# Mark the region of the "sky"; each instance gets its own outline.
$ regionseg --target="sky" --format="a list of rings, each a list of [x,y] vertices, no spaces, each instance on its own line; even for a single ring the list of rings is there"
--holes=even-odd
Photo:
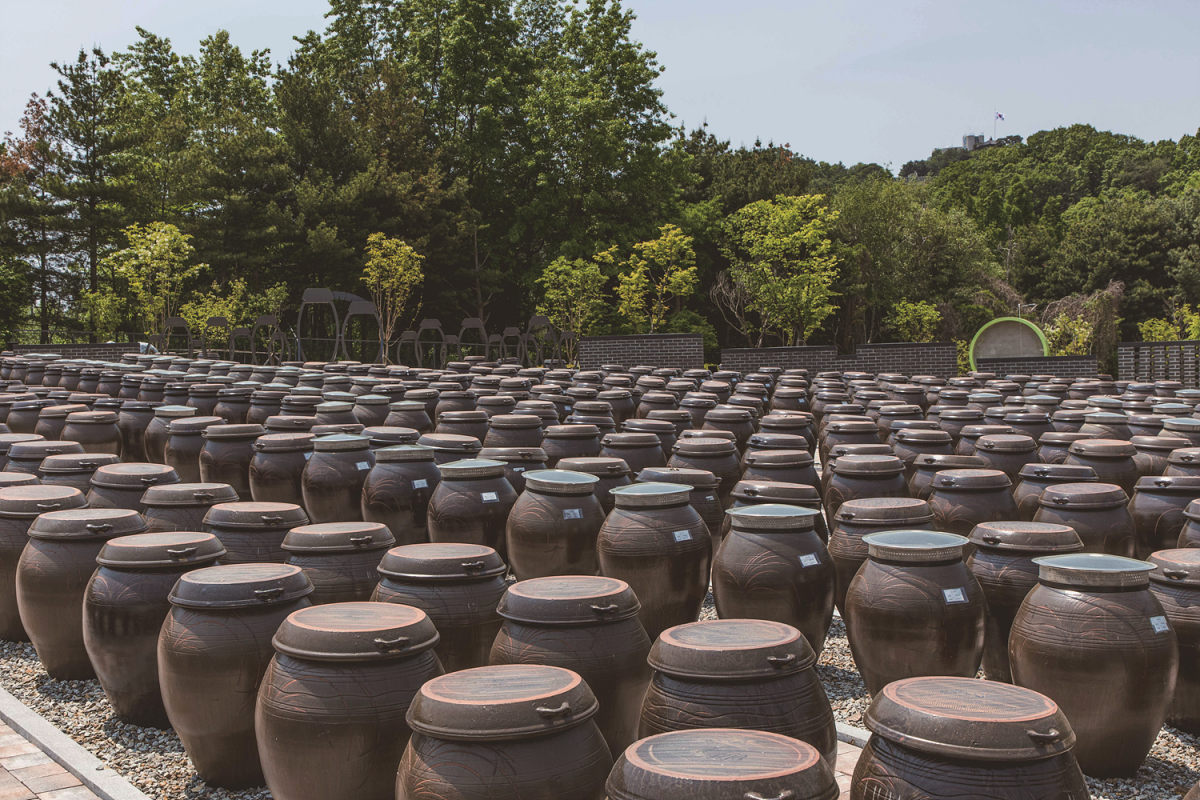
[[[992,135],[996,111],[1006,117],[995,125],[996,135],[1022,135],[1079,122],[1149,140],[1175,139],[1200,129],[1200,2],[1193,0],[1005,0],[987,3],[902,0],[835,2],[744,0],[625,0],[638,16],[633,33],[668,68],[658,82],[676,122],[690,129],[706,121],[712,133],[737,145],[772,140],[815,159],[843,163],[876,162],[897,171],[906,161],[927,156],[932,148],[959,145],[965,133]],[[0,0],[0,130],[14,130],[30,92],[44,93],[55,80],[49,61],[74,59],[80,46],[120,50],[135,41],[137,24],[171,39],[179,52],[195,53],[199,40],[223,27],[242,49],[270,48],[276,62],[285,62],[296,35],[325,28],[325,0]]]

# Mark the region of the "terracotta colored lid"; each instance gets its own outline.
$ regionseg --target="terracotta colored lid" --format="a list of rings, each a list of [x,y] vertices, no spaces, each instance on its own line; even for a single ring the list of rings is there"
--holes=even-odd
[[[1126,504],[1129,498],[1121,487],[1113,484],[1096,482],[1098,483],[1072,483],[1051,485],[1044,490],[1039,501],[1040,505],[1049,508],[1112,508]]]
[[[816,655],[799,630],[787,624],[765,620],[729,619],[700,621],[676,626],[663,632],[653,646],[647,659],[653,669],[675,677],[709,682],[727,680],[768,679],[796,673],[811,667],[816,662]]]
[[[119,489],[147,488],[158,485],[178,484],[180,480],[174,468],[167,465],[143,463],[125,463],[102,466],[97,469],[90,480],[91,486]]]
[[[1188,548],[1190,549],[1171,549],[1158,551],[1150,555],[1147,561],[1155,567],[1149,578],[1152,582],[1169,586],[1177,586],[1200,587],[1200,549]]]
[[[169,597],[170,603],[187,608],[234,608],[255,607],[292,602],[313,593],[314,588],[305,573],[297,566],[269,563],[247,563],[209,567],[191,571],[180,577]]]
[[[295,611],[281,624],[271,643],[277,651],[297,658],[324,661],[378,661],[409,657],[430,649],[438,643],[440,636],[424,611],[407,605],[369,602],[342,602],[313,606]]]
[[[146,531],[146,523],[140,514],[135,511],[124,509],[105,509],[75,508],[68,510],[52,511],[42,514],[33,521],[27,534],[32,538],[47,540],[61,540],[104,539]]]
[[[562,576],[530,579],[510,585],[500,601],[497,612],[505,619],[545,626],[604,624],[628,619],[637,615],[641,606],[629,585],[622,580],[599,576]]]
[[[384,555],[378,568],[380,575],[398,580],[423,582],[488,578],[507,573],[507,567],[494,549],[486,546],[458,543],[426,543],[394,547]]]
[[[1071,554],[1047,556],[1032,559],[1039,567],[1039,582],[1082,588],[1132,588],[1148,586],[1149,572],[1155,569],[1153,564],[1128,558],[1100,553],[1075,553]],[[1152,624],[1151,619],[1146,619],[1146,625]]]
[[[29,473],[15,472],[0,472],[0,489],[4,489],[21,486],[33,486],[40,485],[40,481],[37,476]]]
[[[912,524],[922,524],[932,520],[933,516],[928,503],[924,500],[909,498],[863,498],[847,501],[840,506],[835,516],[837,520],[863,525],[896,524],[897,527],[906,527]]]
[[[39,471],[45,475],[90,473],[101,467],[120,463],[119,457],[113,454],[101,453],[76,453],[47,456],[41,463]]]
[[[1003,471],[988,469],[954,469],[938,472],[932,481],[936,490],[963,491],[1003,489],[1011,487],[1011,481]]]
[[[822,514],[819,510],[792,505],[778,504],[756,504],[727,510],[726,514],[730,517],[733,528],[744,531],[782,531],[791,532],[811,530],[816,526],[816,518]]]
[[[632,474],[628,464],[622,459],[610,457],[573,457],[559,460],[556,466],[560,469],[590,474],[603,477],[621,476]],[[542,456],[544,461],[544,451],[539,451]],[[666,479],[657,482],[672,482]]]
[[[221,483],[176,483],[168,485],[157,485],[147,488],[142,498],[142,503],[149,508],[176,507],[208,507],[218,504],[238,502],[238,494],[230,485]]]
[[[835,475],[860,475],[883,476],[899,474],[904,472],[904,465],[900,458],[889,455],[845,455],[839,457],[831,467]]]
[[[1040,760],[1067,752],[1074,746],[1076,737],[1065,715],[1051,699],[1031,690],[1003,683],[956,677],[919,677],[899,680],[888,685],[875,698],[866,712],[865,723],[874,734],[913,750],[958,759],[993,762],[1020,762]]]
[[[212,506],[203,518],[203,524],[208,527],[229,528],[249,530],[276,530],[280,528],[290,529],[308,524],[309,520],[303,509],[295,504],[271,502],[231,502]]]
[[[200,532],[160,532],[119,536],[106,542],[96,560],[102,566],[123,569],[149,569],[211,564],[227,553],[216,535]]]
[[[1083,544],[1074,529],[1069,526],[1045,523],[1018,521],[995,521],[977,524],[970,534],[969,541],[977,546],[999,550],[1047,554],[1077,552],[1083,549]]]
[[[396,542],[387,526],[380,523],[366,522],[335,522],[301,526],[288,531],[282,543],[282,549],[289,552],[308,553],[349,553],[391,548]]]
[[[710,471],[686,468],[658,467],[647,467],[640,471],[636,479],[637,483],[662,483],[682,485],[697,490],[709,490],[717,488],[719,484],[718,478]],[[564,464],[560,460],[559,467]]]
[[[452,740],[511,740],[539,736],[574,727],[592,718],[598,710],[598,703],[593,693],[580,676],[572,671],[551,666],[514,664],[461,670],[432,680],[424,684],[413,699],[407,717],[411,729],[434,737]]]
[[[636,483],[628,486],[615,487],[610,491],[617,508],[631,509],[660,508],[688,504],[691,486],[662,483]]]
[[[988,434],[978,438],[975,444],[976,448],[985,452],[1008,453],[1028,453],[1037,449],[1037,442],[1030,436],[1019,434]]]
[[[1031,479],[1036,481],[1067,482],[1091,482],[1099,480],[1093,468],[1080,465],[1031,463],[1023,466],[1018,474],[1023,479]]]

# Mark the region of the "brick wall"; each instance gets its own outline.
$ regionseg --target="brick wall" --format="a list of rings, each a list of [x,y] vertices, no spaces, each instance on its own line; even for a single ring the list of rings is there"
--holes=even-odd
[[[687,369],[704,367],[704,351],[702,334],[657,334],[622,336],[583,337],[578,342],[579,366],[584,369],[595,369],[604,364],[619,364],[627,367],[645,365],[668,368],[680,368]]]
[[[1200,388],[1200,341],[1176,341],[1172,342],[1127,342],[1117,344],[1118,380],[1174,380],[1182,382],[1187,388]]]
[[[935,343],[893,343],[860,345],[852,355],[839,355],[835,346],[722,349],[721,368],[746,373],[763,367],[806,368],[813,374],[823,371],[858,371],[870,373],[897,372],[906,375],[929,375],[946,378],[958,375],[956,345],[952,342]]]
[[[131,352],[135,353],[139,352],[139,344],[127,342],[123,343],[115,343],[48,344],[12,345],[6,349],[14,354],[38,354],[47,353],[58,354],[64,358],[75,359],[86,359],[102,361],[119,361],[122,354]]]
[[[1065,378],[1094,378],[1098,375],[1097,358],[1093,355],[1071,356],[991,359],[976,358],[977,371],[995,373],[1002,377],[1008,374],[1047,374]]]

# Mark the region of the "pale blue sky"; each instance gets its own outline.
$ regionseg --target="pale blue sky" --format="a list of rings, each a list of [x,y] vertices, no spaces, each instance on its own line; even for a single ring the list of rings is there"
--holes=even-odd
[[[968,2],[873,0],[849,3],[753,0],[629,0],[639,17],[634,33],[668,68],[660,83],[670,110],[690,128],[707,119],[714,134],[750,145],[756,137],[789,143],[803,154],[826,161],[875,161],[897,169],[908,159],[924,157],[933,147],[958,144],[967,132],[991,133],[994,110],[1006,114],[998,133],[1019,135],[1077,122],[1153,140],[1195,133],[1200,124],[1200,9],[1198,0],[1001,0]],[[194,52],[201,38],[223,27],[244,50],[269,46],[276,61],[285,61],[295,35],[324,27],[325,0],[0,0],[0,130],[13,129],[30,91],[44,92],[54,79],[48,61],[72,59],[81,45],[101,44],[107,50],[122,49],[135,39],[135,24],[171,38],[179,51]]]

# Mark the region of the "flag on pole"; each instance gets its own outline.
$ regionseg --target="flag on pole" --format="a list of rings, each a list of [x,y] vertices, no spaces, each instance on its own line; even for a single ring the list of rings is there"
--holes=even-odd
[[[997,120],[1004,121],[1005,119],[1004,115],[1000,112],[996,112],[995,115],[995,119]]]

